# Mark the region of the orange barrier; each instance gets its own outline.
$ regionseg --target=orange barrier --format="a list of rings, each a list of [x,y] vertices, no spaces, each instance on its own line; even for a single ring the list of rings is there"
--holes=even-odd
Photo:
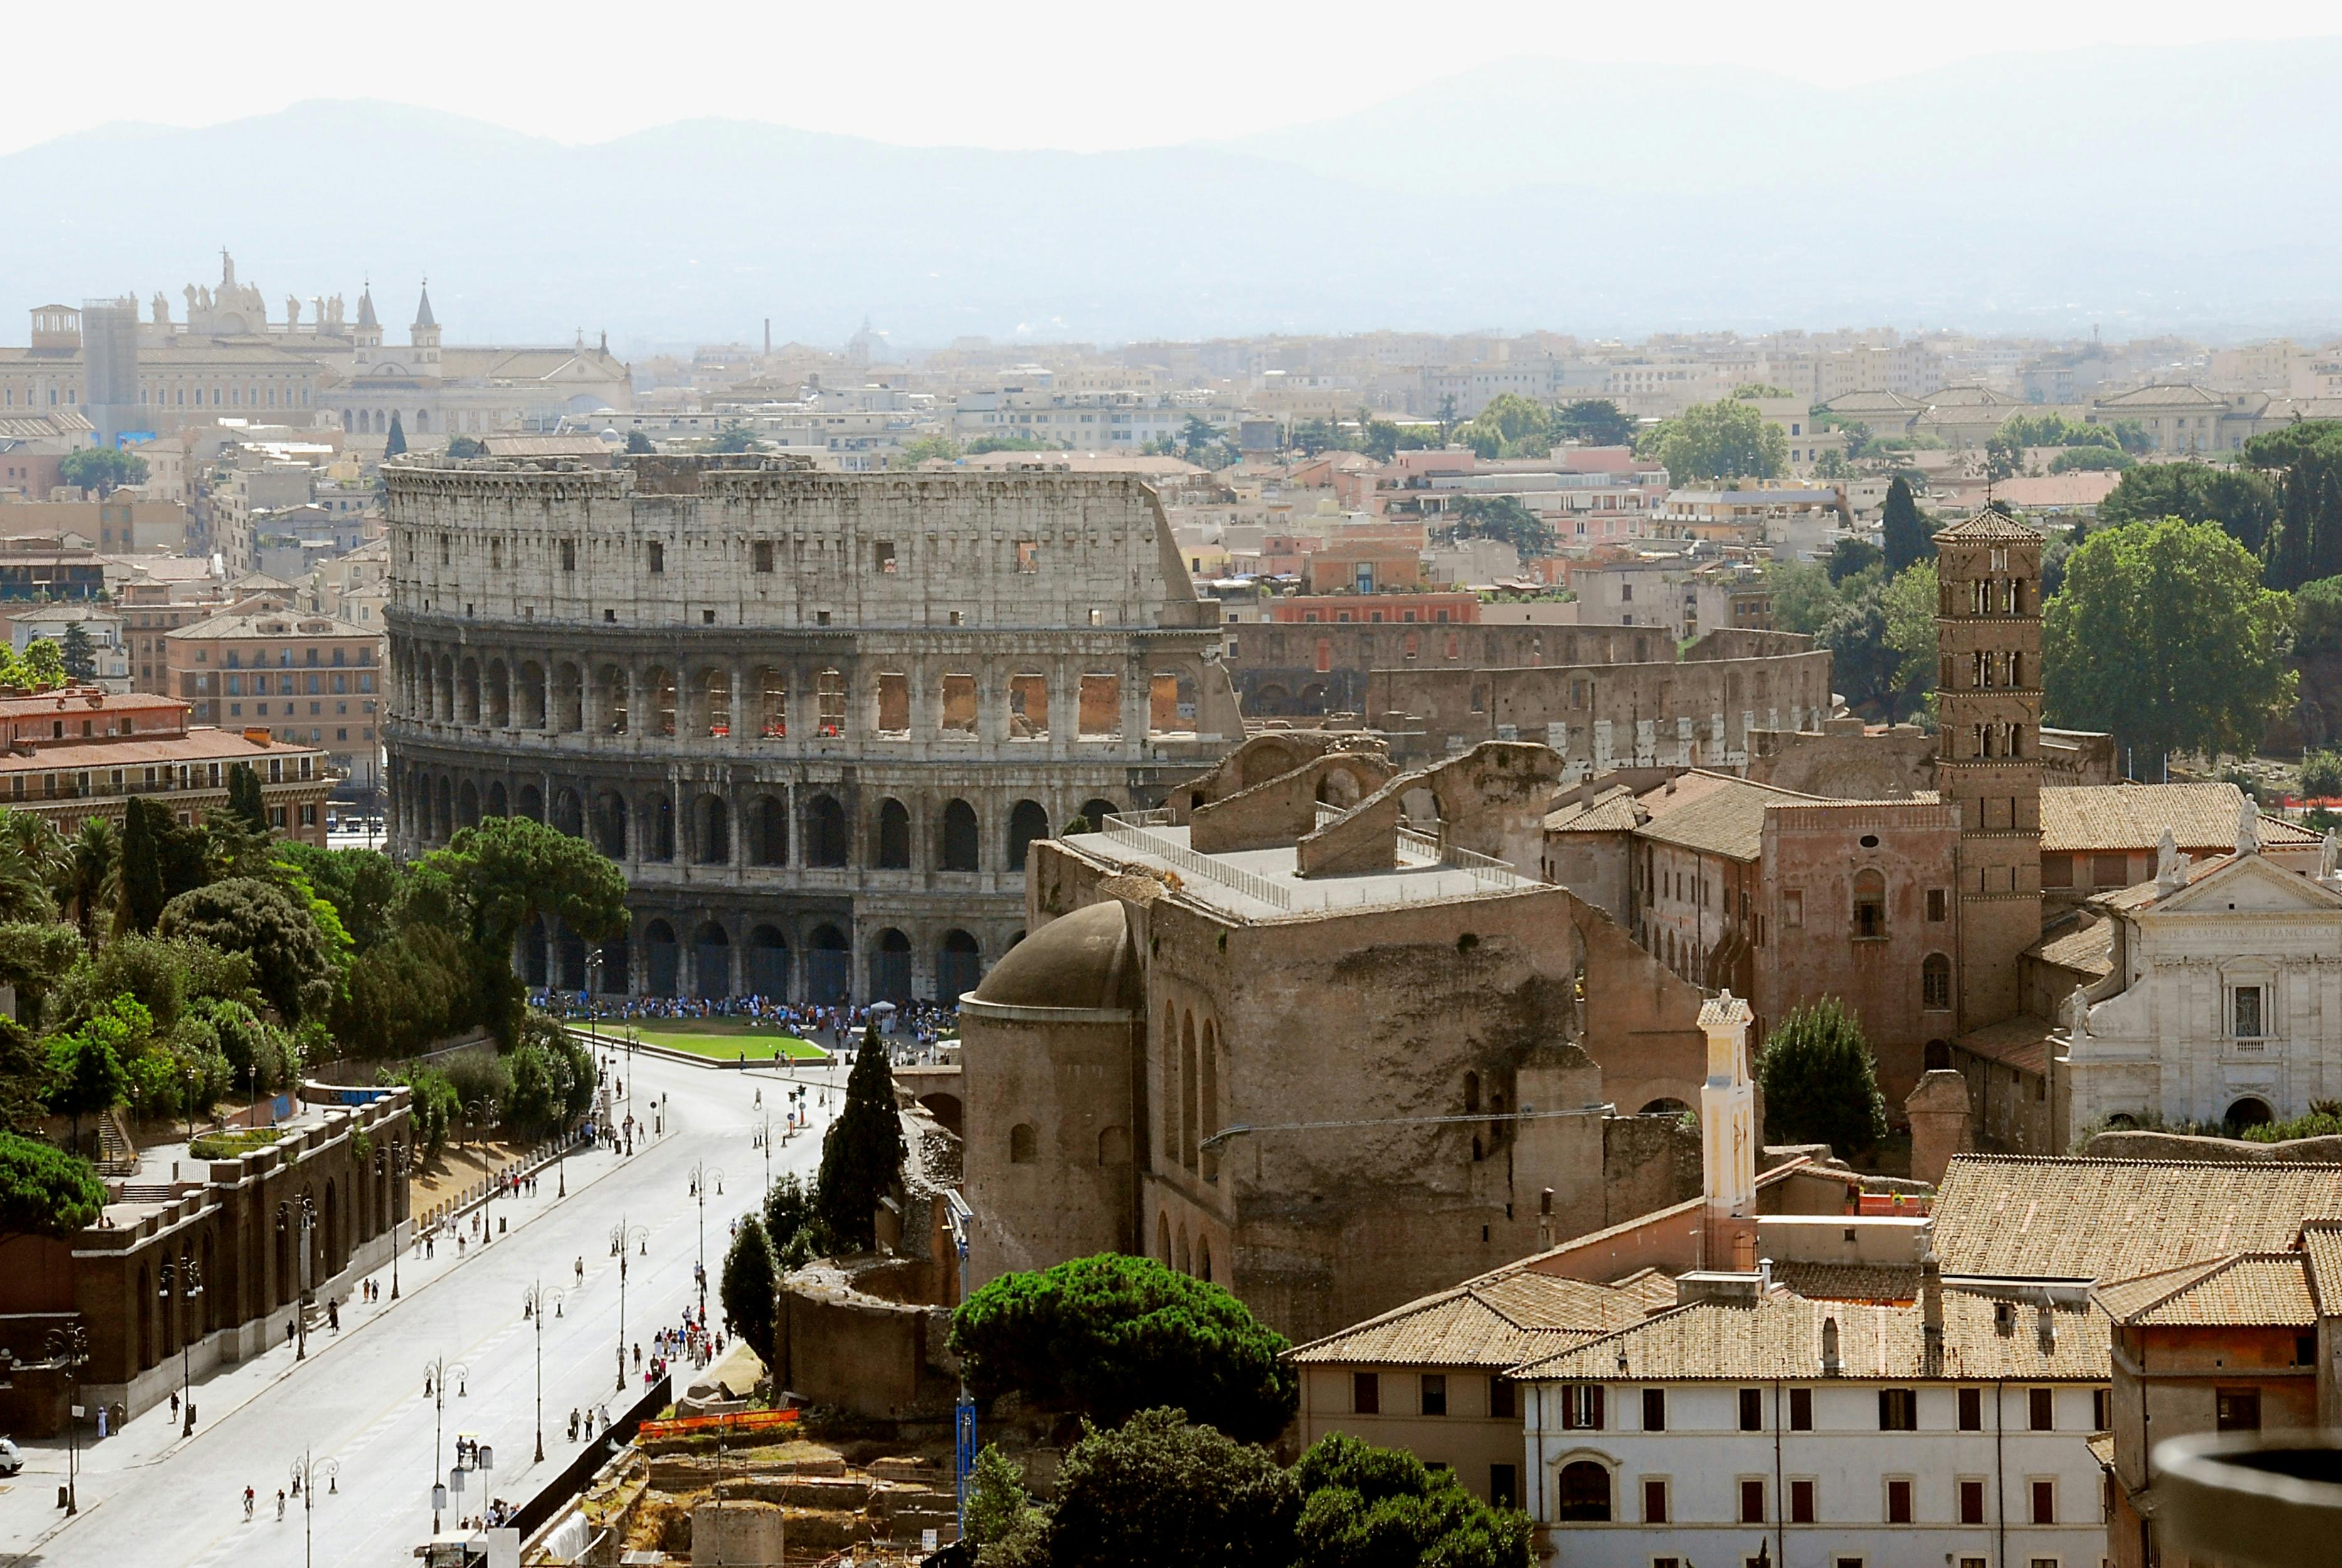
[[[771,1409],[719,1413],[642,1423],[640,1437],[652,1440],[726,1430],[736,1432],[763,1430],[796,1424],[800,1413],[795,1409]]]

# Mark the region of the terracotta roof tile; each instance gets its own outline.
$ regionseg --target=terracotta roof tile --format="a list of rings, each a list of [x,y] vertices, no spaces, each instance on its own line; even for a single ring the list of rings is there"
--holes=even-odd
[[[2012,520],[1995,511],[1986,510],[1939,531],[1932,536],[1936,541],[1960,544],[2015,543],[2038,544],[2044,537],[2037,530]]]
[[[1631,831],[1640,819],[1631,790],[1623,784],[1603,790],[1590,800],[1573,802],[1547,814],[1544,824],[1546,831],[1587,833]]]
[[[2100,975],[2111,974],[2114,923],[2104,920],[2090,921],[2056,936],[2047,938],[2027,952],[2032,955],[2057,966]]]
[[[2307,1261],[2311,1285],[2322,1315],[2342,1315],[2342,1219],[2317,1219],[2305,1223],[2297,1244]]]
[[[1436,1293],[1290,1352],[1293,1361],[1305,1364],[1403,1364],[1507,1367],[1588,1339],[1600,1332],[1642,1320],[1646,1313],[1638,1298],[1604,1285],[1530,1272],[1516,1264]]]
[[[2047,1063],[2047,1041],[2058,1024],[2027,1014],[2015,1018],[1973,1031],[1957,1038],[1955,1044],[1964,1051],[2026,1073],[2046,1076]]]
[[[2308,1279],[2308,1261],[2299,1253],[2240,1254],[2164,1270],[2099,1290],[2095,1293],[2101,1307],[2118,1322],[2136,1326],[2315,1326],[2318,1314]]]
[[[1773,1264],[1773,1280],[1786,1289],[1807,1299],[1892,1303],[1911,1302],[1917,1298],[1920,1274],[1917,1265],[1907,1265],[1788,1262]]]
[[[1961,1154],[1952,1159],[1934,1206],[1934,1244],[1946,1273],[2007,1277],[2123,1280],[2162,1267],[2247,1252],[2273,1252],[2290,1246],[2308,1216],[2342,1215],[2342,1165],[2200,1163]]]
[[[2243,797],[2235,784],[2216,782],[2197,784],[2088,785],[2043,790],[2039,797],[2043,853],[2071,853],[2125,850],[2152,853],[2167,827],[2181,851],[2234,851]]]
[[[1515,1374],[1523,1379],[1659,1382],[1836,1378],[1870,1382],[1913,1382],[1928,1378],[1921,1311],[1917,1305],[1877,1305],[1821,1300],[1777,1292],[1752,1304],[1706,1303],[1681,1308],[1524,1366]],[[2045,1344],[2037,1307],[2019,1306],[2007,1331],[1997,1327],[1995,1300],[1958,1289],[1944,1292],[1944,1340],[1936,1379],[2103,1382],[2110,1373],[2107,1336],[2086,1308],[2057,1307],[2048,1314],[2054,1331]],[[1837,1323],[1839,1367],[1827,1372],[1823,1364],[1823,1323],[1828,1319]]]
[[[1760,854],[1765,809],[1774,804],[1811,802],[1815,797],[1746,780],[1696,772],[1679,776],[1672,792],[1661,786],[1638,798],[1650,818],[1636,830],[1638,837],[1736,860],[1753,861]]]

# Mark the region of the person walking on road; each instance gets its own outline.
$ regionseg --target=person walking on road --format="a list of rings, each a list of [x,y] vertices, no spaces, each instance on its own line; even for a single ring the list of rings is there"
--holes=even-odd
[[[249,1484],[244,1489],[243,1498],[244,1511],[247,1521],[253,1516],[255,1506],[255,1495],[253,1488]]]
[[[276,1493],[276,1517],[278,1522],[283,1522],[285,1515],[286,1500],[285,1492],[281,1487]]]
[[[576,1257],[575,1264],[575,1275],[576,1283],[582,1286],[584,1269],[583,1270],[582,1253]]]

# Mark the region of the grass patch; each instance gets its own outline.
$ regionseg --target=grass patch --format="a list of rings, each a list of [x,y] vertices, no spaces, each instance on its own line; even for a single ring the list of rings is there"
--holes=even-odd
[[[775,1033],[718,1032],[666,1027],[636,1029],[633,1034],[642,1041],[714,1060],[736,1060],[744,1054],[751,1062],[785,1058],[796,1060],[819,1059],[826,1054],[798,1037]]]
[[[281,1139],[281,1131],[272,1128],[255,1128],[207,1134],[196,1138],[189,1145],[190,1157],[208,1161],[226,1161],[275,1144]]]

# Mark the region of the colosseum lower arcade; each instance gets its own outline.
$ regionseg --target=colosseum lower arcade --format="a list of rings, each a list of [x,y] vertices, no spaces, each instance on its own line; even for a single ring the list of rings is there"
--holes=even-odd
[[[488,815],[524,814],[596,843],[627,875],[633,930],[595,954],[563,930],[532,932],[518,958],[530,984],[644,996],[758,994],[819,1003],[956,997],[1023,934],[1026,846],[1083,818],[1151,806],[1242,737],[1209,604],[1196,603],[1153,493],[1133,476],[1061,474],[848,475],[756,456],[633,459],[614,469],[414,457],[390,464],[393,848],[414,856]]]

